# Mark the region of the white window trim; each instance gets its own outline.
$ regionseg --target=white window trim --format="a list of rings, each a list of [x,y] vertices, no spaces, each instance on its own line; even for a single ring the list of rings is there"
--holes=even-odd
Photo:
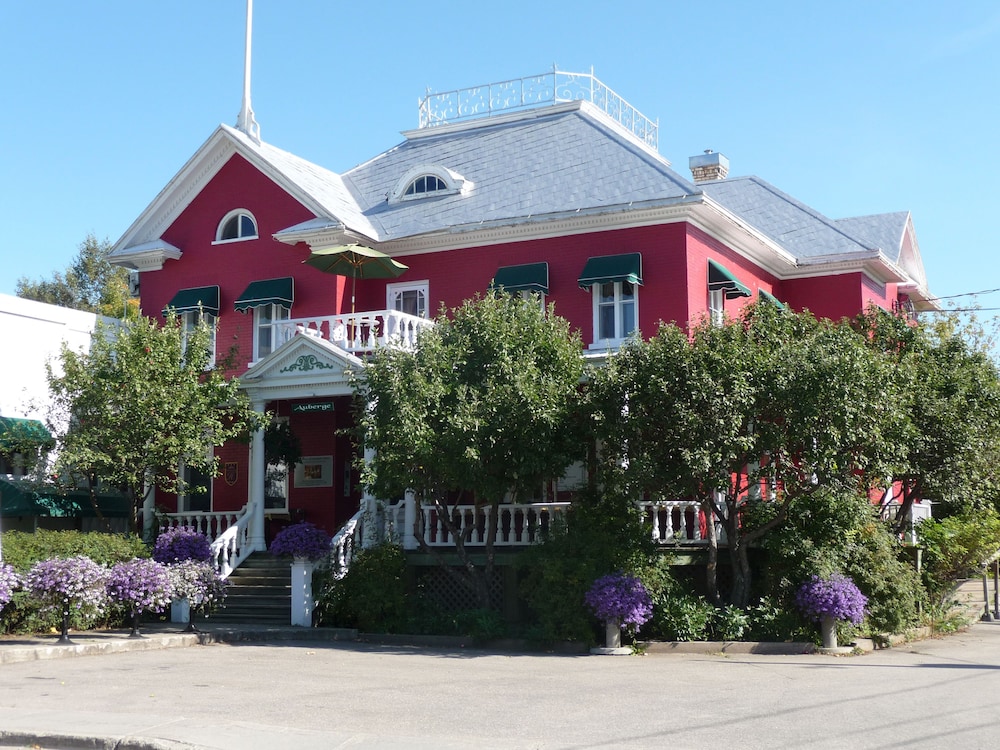
[[[186,351],[187,339],[188,332],[196,325],[202,317],[206,317],[211,330],[211,335],[209,344],[210,352],[209,360],[206,366],[210,369],[215,367],[216,363],[216,355],[218,324],[218,316],[212,313],[199,310],[189,310],[178,314],[181,323],[182,331],[182,349]]]
[[[447,195],[466,194],[473,188],[473,183],[454,171],[438,165],[429,165],[425,164],[416,166],[408,170],[398,181],[388,197],[389,203],[395,203]],[[446,185],[446,189],[427,193],[405,195],[406,190],[414,180],[425,175],[431,175],[438,178]]]
[[[725,313],[724,314],[725,293],[725,289],[710,289],[708,292],[708,312],[710,321],[713,326],[723,326]]]
[[[290,318],[290,309],[281,304],[271,303],[267,305],[260,305],[252,308],[253,322],[253,362],[257,361],[280,348],[289,339],[279,340],[280,324]],[[271,328],[272,334],[271,351],[261,356],[259,349],[260,340],[259,335],[261,327],[260,312],[262,308],[269,308],[272,313],[271,323],[266,324]],[[279,310],[283,310],[285,314],[284,319],[273,316]]]
[[[396,310],[395,301],[396,295],[408,291],[419,291],[423,293],[424,297],[424,318],[429,318],[431,313],[430,307],[429,288],[429,280],[420,280],[422,281],[399,283],[391,283],[386,285],[386,306],[387,310]]]
[[[598,338],[600,330],[600,290],[601,284],[596,283],[591,286],[592,298],[592,324],[593,342],[588,348],[592,350],[619,349],[626,340],[639,331],[639,284],[633,284],[634,296],[633,302],[634,306],[635,328],[624,336],[603,339]],[[615,281],[615,298],[614,302],[615,318],[615,330],[617,334],[621,329],[622,323],[620,310],[622,285],[623,281]]]
[[[259,239],[259,224],[253,213],[244,208],[238,208],[230,211],[224,216],[217,226],[216,235],[213,245],[228,244],[252,240]],[[220,239],[225,226],[230,219],[238,215],[246,215],[253,221],[255,229],[255,234],[251,236],[240,237],[229,239]]]

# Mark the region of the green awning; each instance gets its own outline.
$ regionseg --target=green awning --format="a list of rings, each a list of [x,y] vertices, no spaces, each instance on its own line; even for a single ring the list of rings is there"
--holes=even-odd
[[[713,260],[708,261],[709,268],[708,272],[709,290],[724,290],[727,299],[731,299],[737,297],[751,297],[751,292],[749,288],[737,280],[735,276],[723,265]]]
[[[771,294],[762,289],[760,289],[758,293],[761,300],[765,300],[769,302],[779,309],[781,310],[786,309],[786,305]]]
[[[508,292],[530,291],[548,295],[548,263],[544,262],[526,264],[502,267],[498,269],[490,286],[490,290],[502,289]]]
[[[293,292],[294,286],[292,277],[285,277],[251,282],[234,303],[234,310],[244,312],[252,308],[274,304],[290,309],[294,298]]]
[[[0,479],[0,517],[34,516],[51,517],[93,517],[97,515],[95,511],[88,492],[84,490],[75,490],[64,493],[55,487],[37,485],[26,481],[16,480]],[[111,518],[126,518],[130,516],[131,510],[127,497],[118,493],[105,493],[97,494],[97,504],[103,516]]]
[[[7,417],[0,416],[0,451],[9,451],[15,448],[22,447],[25,443],[47,448],[54,448],[55,442],[52,436],[42,423],[37,420]]]
[[[630,253],[625,254],[593,257],[589,258],[578,280],[580,288],[589,288],[593,285],[621,281],[626,281],[636,284],[642,285],[641,257],[640,253]]]
[[[164,309],[164,314],[171,310],[178,314],[199,310],[217,316],[219,311],[219,286],[207,286],[206,287],[190,288],[178,291]]]

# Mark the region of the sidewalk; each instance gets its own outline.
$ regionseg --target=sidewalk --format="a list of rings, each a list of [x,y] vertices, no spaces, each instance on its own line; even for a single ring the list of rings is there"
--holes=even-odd
[[[70,636],[71,644],[57,643],[58,635],[0,636],[0,665],[12,663],[93,655],[187,647],[217,643],[288,641],[354,641],[358,639],[358,632],[352,629],[287,627],[258,625],[221,625],[199,624],[198,632],[184,632],[184,626],[174,623],[150,623],[140,627],[141,638],[129,638],[129,628],[103,631],[71,631]]]

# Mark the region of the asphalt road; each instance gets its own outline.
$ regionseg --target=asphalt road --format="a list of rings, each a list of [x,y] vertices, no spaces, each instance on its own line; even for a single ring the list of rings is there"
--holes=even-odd
[[[503,654],[328,643],[212,645],[0,665],[0,730],[66,736],[64,744],[45,743],[44,748],[83,747],[71,738],[110,738],[125,748],[369,748],[770,748],[993,748],[1000,744],[1000,624],[976,624],[968,632],[860,656],[662,655],[631,657]]]

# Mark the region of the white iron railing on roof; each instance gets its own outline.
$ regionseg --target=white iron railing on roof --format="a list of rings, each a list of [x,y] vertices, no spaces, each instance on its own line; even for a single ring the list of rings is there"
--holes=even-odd
[[[531,108],[539,105],[584,100],[598,107],[651,148],[658,149],[658,123],[645,116],[590,73],[570,73],[554,68],[548,73],[439,93],[428,92],[419,102],[419,127],[424,128]]]

